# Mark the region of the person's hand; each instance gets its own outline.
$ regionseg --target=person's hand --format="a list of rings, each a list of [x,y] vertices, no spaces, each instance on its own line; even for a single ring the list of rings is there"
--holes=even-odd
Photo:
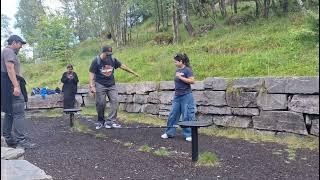
[[[91,86],[90,85],[89,90],[91,93],[95,93],[96,91],[95,86]]]
[[[176,77],[180,79],[182,77],[183,73],[177,72],[176,73]]]
[[[14,96],[19,96],[21,92],[20,88],[21,87],[17,86],[15,88],[14,86],[13,93]]]

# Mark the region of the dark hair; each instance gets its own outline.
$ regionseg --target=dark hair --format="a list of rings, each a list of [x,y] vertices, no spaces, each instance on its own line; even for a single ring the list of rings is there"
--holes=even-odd
[[[26,43],[20,36],[16,35],[12,35],[8,38],[7,43],[8,41],[8,45],[12,45],[13,42],[21,42],[22,44],[26,44]]]
[[[190,61],[188,57],[185,53],[177,53],[174,57],[174,59],[178,61],[182,61],[182,63],[188,67],[192,67],[190,65]]]
[[[68,64],[67,67],[68,68],[72,68],[73,70],[73,68],[72,64]]]

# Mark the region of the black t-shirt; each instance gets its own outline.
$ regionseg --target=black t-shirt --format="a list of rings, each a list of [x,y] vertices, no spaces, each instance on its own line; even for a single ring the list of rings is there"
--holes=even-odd
[[[174,83],[175,81],[175,95],[178,96],[186,94],[192,92],[190,84],[184,82],[175,76]],[[177,69],[176,72],[182,73],[182,77],[189,78],[189,77],[193,77],[193,73],[191,69],[192,68],[186,67],[182,68],[184,69]]]
[[[112,56],[108,56],[106,60],[102,60],[99,55],[92,61],[89,71],[95,74],[95,82],[96,82],[106,87],[109,87],[115,85],[114,73],[114,69],[116,69],[120,67],[121,66],[121,62],[116,59],[111,57]]]

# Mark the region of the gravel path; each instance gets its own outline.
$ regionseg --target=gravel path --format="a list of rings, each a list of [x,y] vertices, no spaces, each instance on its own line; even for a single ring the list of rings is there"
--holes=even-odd
[[[39,167],[55,179],[68,180],[74,179],[77,180],[122,179],[196,179],[238,179],[288,179],[319,180],[319,150],[313,151],[302,149],[295,152],[295,160],[290,160],[287,148],[286,146],[273,143],[252,143],[238,139],[230,139],[218,137],[212,137],[200,134],[199,137],[199,153],[208,151],[217,153],[220,163],[215,167],[211,167],[197,166],[191,162],[191,143],[184,140],[179,130],[176,138],[164,140],[160,138],[164,129],[103,129],[94,132],[107,137],[100,138],[91,133],[82,133],[70,131],[68,117],[58,118],[32,117],[31,122],[32,124],[29,129],[29,135],[33,141],[40,145],[38,148],[26,151],[25,159]],[[151,153],[156,149],[164,147],[170,151],[170,155],[163,157]],[[138,149],[143,145],[147,145],[155,149],[152,152],[140,152]],[[81,117],[81,122],[87,122],[87,118]],[[90,129],[95,127],[91,124]]]

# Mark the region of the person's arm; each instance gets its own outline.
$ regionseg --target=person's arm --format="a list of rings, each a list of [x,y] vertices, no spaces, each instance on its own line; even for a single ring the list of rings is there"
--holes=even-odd
[[[195,80],[193,76],[187,78],[182,76],[181,73],[177,72],[176,75],[179,79],[188,84],[194,84]]]
[[[74,72],[73,73],[74,77],[73,80],[74,84],[77,84],[79,82],[77,74]]]
[[[121,64],[120,68],[138,77],[139,77],[139,75],[128,67],[126,65],[122,64]]]
[[[89,88],[90,92],[95,93],[96,92],[94,78],[94,73],[90,72],[89,72]]]
[[[11,81],[13,85],[13,95],[15,96],[19,96],[21,92],[19,83],[16,77],[16,73],[14,68],[14,64],[11,62],[7,62],[5,63],[9,78]]]
[[[61,81],[62,83],[66,83],[68,80],[67,73],[65,71],[62,76]]]

